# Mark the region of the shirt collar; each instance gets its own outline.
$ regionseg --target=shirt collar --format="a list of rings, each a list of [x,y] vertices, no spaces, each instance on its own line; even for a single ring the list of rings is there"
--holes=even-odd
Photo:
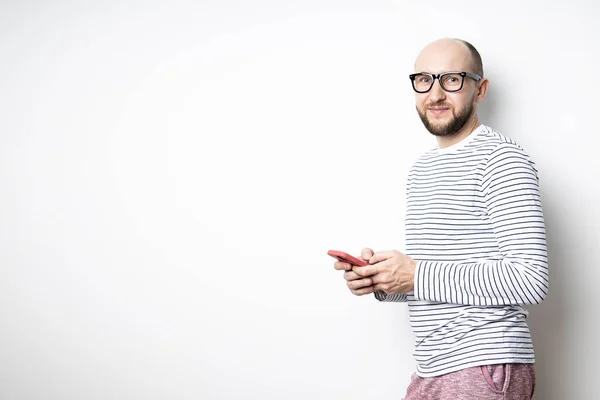
[[[467,136],[460,141],[452,145],[445,148],[439,148],[435,149],[436,154],[444,154],[454,152],[463,148],[474,140],[474,138],[485,130],[485,126],[482,124],[476,128]]]

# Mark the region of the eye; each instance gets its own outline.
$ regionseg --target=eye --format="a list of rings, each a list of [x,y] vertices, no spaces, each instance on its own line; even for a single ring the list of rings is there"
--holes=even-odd
[[[456,88],[460,86],[462,82],[462,76],[458,74],[448,74],[443,76],[442,81],[443,79],[443,84],[447,87]]]
[[[430,77],[425,75],[421,75],[417,77],[417,82],[420,83],[429,83],[430,81]]]

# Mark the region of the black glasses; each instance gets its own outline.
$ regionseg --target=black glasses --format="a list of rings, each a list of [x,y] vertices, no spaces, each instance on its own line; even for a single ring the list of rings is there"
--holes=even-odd
[[[437,74],[419,73],[408,75],[411,80],[414,91],[418,93],[425,93],[432,89],[435,79],[438,79],[442,89],[448,92],[456,92],[461,90],[463,86],[465,77],[470,77],[476,81],[480,81],[483,78],[478,74],[467,72],[447,72],[445,73]]]

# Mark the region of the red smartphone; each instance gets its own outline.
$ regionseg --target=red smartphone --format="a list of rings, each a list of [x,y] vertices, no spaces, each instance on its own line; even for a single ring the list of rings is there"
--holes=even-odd
[[[328,250],[327,254],[339,260],[340,261],[359,266],[365,266],[369,265],[367,262],[361,259],[352,256],[344,252],[335,250]]]

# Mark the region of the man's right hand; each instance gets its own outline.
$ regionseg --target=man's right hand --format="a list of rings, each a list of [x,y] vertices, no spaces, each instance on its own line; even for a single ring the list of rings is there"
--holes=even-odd
[[[334,268],[338,270],[345,270],[344,277],[351,292],[355,295],[360,296],[372,293],[374,292],[373,282],[371,277],[363,278],[352,271],[352,265],[341,261],[336,261],[334,264]],[[373,250],[369,248],[363,248],[360,258],[367,262],[374,254]]]

